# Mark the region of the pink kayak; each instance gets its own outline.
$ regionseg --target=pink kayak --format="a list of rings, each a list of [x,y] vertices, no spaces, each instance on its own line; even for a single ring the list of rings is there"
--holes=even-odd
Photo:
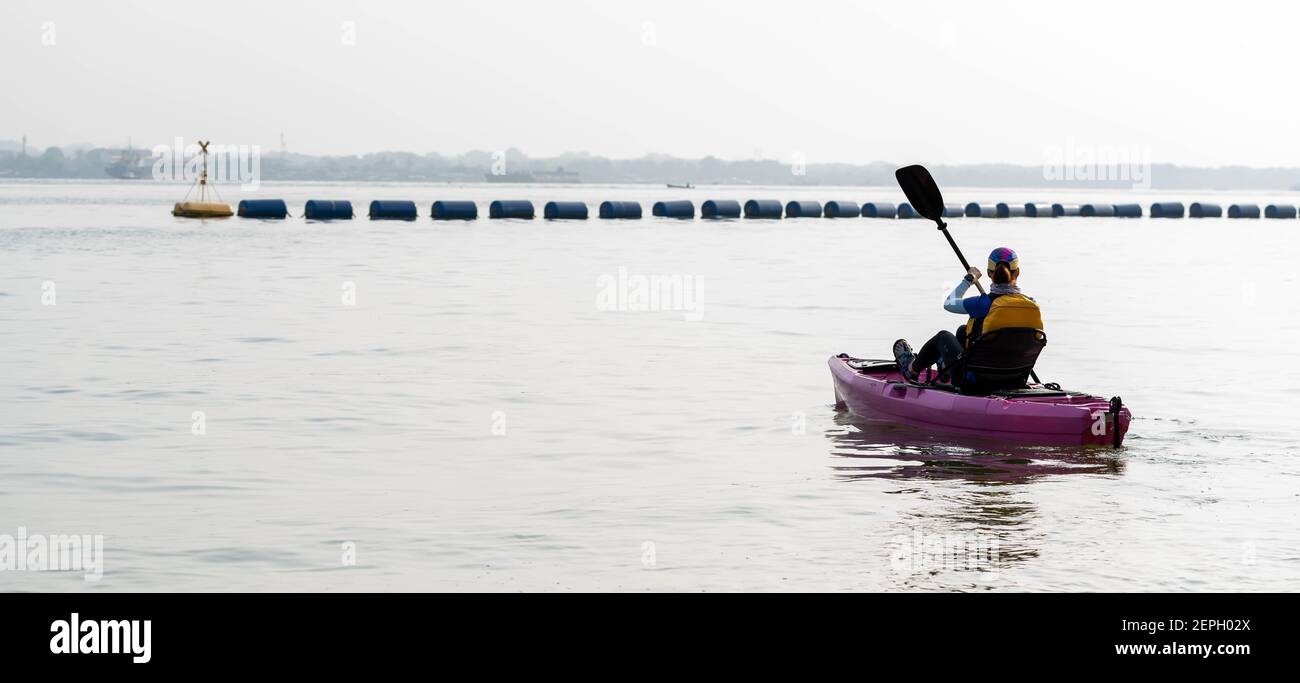
[[[1109,400],[1082,393],[1059,390],[1053,385],[1032,384],[1024,390],[1001,392],[988,396],[963,395],[949,388],[905,382],[893,361],[861,360],[842,355],[830,357],[829,363],[834,382],[836,407],[846,408],[861,418],[886,420],[939,431],[1034,444],[1090,444],[1120,446],[1129,426],[1132,414],[1117,398]],[[1118,420],[1118,434],[1112,426]]]

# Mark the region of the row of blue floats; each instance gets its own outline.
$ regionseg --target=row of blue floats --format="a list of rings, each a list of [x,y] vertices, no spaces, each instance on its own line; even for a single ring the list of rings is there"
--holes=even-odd
[[[861,205],[846,201],[792,201],[784,204],[777,200],[707,200],[701,205],[699,216],[706,219],[748,218],[757,219],[806,218],[857,218],[913,219],[922,217],[908,204],[869,202]],[[994,204],[948,204],[945,208],[945,217],[1029,218],[1082,217],[1143,217],[1143,207],[1139,204],[1062,204],[1058,203]],[[1225,214],[1219,204],[1196,202],[1186,208],[1182,202],[1158,202],[1150,205],[1149,214],[1151,218],[1219,218]],[[417,220],[419,211],[415,202],[402,200],[380,200],[370,202],[368,217],[375,220]],[[290,216],[286,202],[279,199],[240,200],[237,211],[240,218],[283,219]],[[344,200],[308,200],[302,217],[315,220],[354,219],[352,202]],[[434,220],[477,220],[478,205],[472,201],[435,201],[429,213]],[[526,200],[497,200],[489,204],[489,217],[495,219],[534,219],[536,214],[533,202]],[[574,201],[552,201],[544,204],[542,216],[550,220],[584,220],[589,217],[587,203]],[[598,206],[601,219],[642,219],[642,205],[634,201],[605,201]],[[688,200],[654,202],[651,211],[654,217],[692,219],[696,217],[695,203]],[[1259,219],[1262,209],[1255,204],[1232,204],[1227,211],[1227,218]],[[1297,206],[1270,204],[1262,212],[1264,218],[1297,219]]]

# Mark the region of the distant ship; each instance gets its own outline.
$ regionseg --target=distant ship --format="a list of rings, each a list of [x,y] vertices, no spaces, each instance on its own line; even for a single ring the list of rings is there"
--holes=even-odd
[[[130,180],[152,178],[152,158],[142,150],[134,150],[128,146],[115,157],[105,169],[106,174],[113,178]]]
[[[694,186],[690,182],[683,184],[679,184],[667,183],[667,188],[676,189],[694,189]]]
[[[516,172],[500,174],[486,173],[485,178],[487,182],[498,183],[575,183],[580,182],[578,172],[566,170],[562,167],[557,167],[554,171],[548,171]]]

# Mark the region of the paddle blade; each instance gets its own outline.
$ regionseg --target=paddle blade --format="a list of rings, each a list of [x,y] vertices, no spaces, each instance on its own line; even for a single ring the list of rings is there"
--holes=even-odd
[[[895,173],[897,181],[904,192],[909,202],[916,211],[924,217],[937,222],[941,222],[944,210],[944,203],[940,190],[927,169],[920,165],[912,165],[898,169]]]

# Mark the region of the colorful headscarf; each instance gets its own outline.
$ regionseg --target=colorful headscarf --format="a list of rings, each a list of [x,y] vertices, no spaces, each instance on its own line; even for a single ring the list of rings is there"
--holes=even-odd
[[[991,252],[988,259],[988,271],[996,270],[997,263],[1006,263],[1010,270],[1018,270],[1018,256],[1015,251],[1007,247],[998,247]]]

